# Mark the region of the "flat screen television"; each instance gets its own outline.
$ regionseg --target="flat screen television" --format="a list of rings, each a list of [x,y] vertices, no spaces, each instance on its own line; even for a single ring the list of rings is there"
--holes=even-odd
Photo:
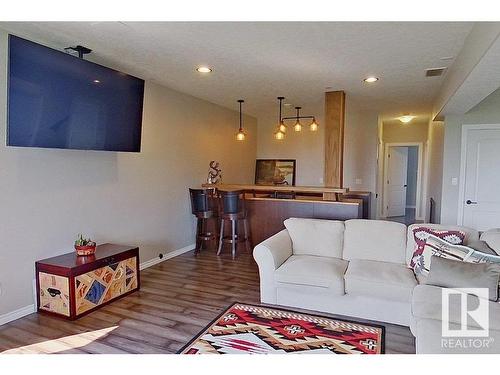
[[[7,146],[73,149],[140,152],[144,88],[144,81],[132,76],[41,45],[15,36],[9,35]]]

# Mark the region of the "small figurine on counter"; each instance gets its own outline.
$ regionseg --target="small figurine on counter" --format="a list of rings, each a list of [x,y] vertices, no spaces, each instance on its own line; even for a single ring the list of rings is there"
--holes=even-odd
[[[216,184],[221,182],[222,180],[222,170],[220,167],[219,163],[215,161],[211,161],[209,164],[209,170],[207,179],[207,183],[210,184]]]

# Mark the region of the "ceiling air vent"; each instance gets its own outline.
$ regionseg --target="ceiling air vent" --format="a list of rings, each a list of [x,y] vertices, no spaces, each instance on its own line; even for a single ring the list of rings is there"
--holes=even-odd
[[[439,68],[434,68],[426,69],[425,77],[433,77],[440,76],[444,73],[447,68],[445,67],[441,67]]]

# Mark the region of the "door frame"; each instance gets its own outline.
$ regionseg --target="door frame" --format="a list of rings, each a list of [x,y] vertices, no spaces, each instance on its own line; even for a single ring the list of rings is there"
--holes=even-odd
[[[418,156],[416,196],[416,203],[415,220],[422,220],[422,198],[423,160],[423,154],[424,142],[395,142],[393,143],[385,143],[384,148],[384,153],[383,176],[382,182],[383,186],[382,191],[382,217],[387,219],[387,183],[388,163],[389,147],[409,147],[416,146],[418,149]]]
[[[469,131],[474,130],[500,130],[500,124],[463,124],[461,134],[460,166],[459,173],[459,189],[458,200],[457,221],[457,225],[463,225],[464,211],[464,207],[463,203],[465,198],[465,185],[466,165],[466,161],[467,153],[466,149],[468,138]]]

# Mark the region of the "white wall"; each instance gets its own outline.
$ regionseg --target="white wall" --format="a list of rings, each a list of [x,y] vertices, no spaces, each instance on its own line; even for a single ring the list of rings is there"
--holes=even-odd
[[[370,217],[375,218],[377,205],[376,201],[377,171],[378,123],[378,117],[377,113],[363,110],[357,107],[348,100],[346,103],[346,115],[344,145],[344,186],[356,191],[367,191],[372,193],[371,198],[371,208]]]
[[[344,185],[354,190],[367,191],[375,192],[377,162],[376,158],[377,152],[377,135],[378,131],[377,126],[378,117],[376,113],[372,112],[365,112],[358,109],[347,103],[344,145]]]
[[[387,120],[383,122],[383,142],[386,143],[409,142],[426,142],[428,138],[428,125],[429,121],[426,117],[425,119],[416,119],[406,124],[401,123],[399,120]]]
[[[441,200],[443,173],[443,158],[444,136],[444,126],[443,122],[430,122],[429,127],[429,171],[428,178],[427,195],[429,199],[432,198],[435,200],[435,206],[434,219],[437,223],[440,221],[442,201]],[[427,208],[427,212],[429,212],[430,202],[426,202]]]
[[[442,200],[441,211],[441,222],[445,224],[456,224],[458,213],[458,200],[460,180],[461,137],[462,125],[467,124],[500,124],[500,89],[493,93],[466,114],[461,116],[448,116],[445,118],[443,168]],[[457,178],[459,182],[455,185],[452,184],[452,178]]]
[[[32,304],[32,281],[34,277],[34,261],[72,251],[72,243],[77,233],[89,234],[100,243],[106,242],[139,245],[141,262],[154,258],[160,253],[178,249],[194,243],[194,221],[189,207],[188,187],[196,187],[206,180],[209,160],[221,161],[225,181],[236,183],[252,183],[256,150],[256,119],[248,116],[244,118],[248,139],[244,142],[237,142],[234,137],[237,130],[238,112],[150,83],[146,82],[143,120],[142,153],[126,153],[5,147],[6,120],[7,34],[0,33],[0,279],[0,315]]]

